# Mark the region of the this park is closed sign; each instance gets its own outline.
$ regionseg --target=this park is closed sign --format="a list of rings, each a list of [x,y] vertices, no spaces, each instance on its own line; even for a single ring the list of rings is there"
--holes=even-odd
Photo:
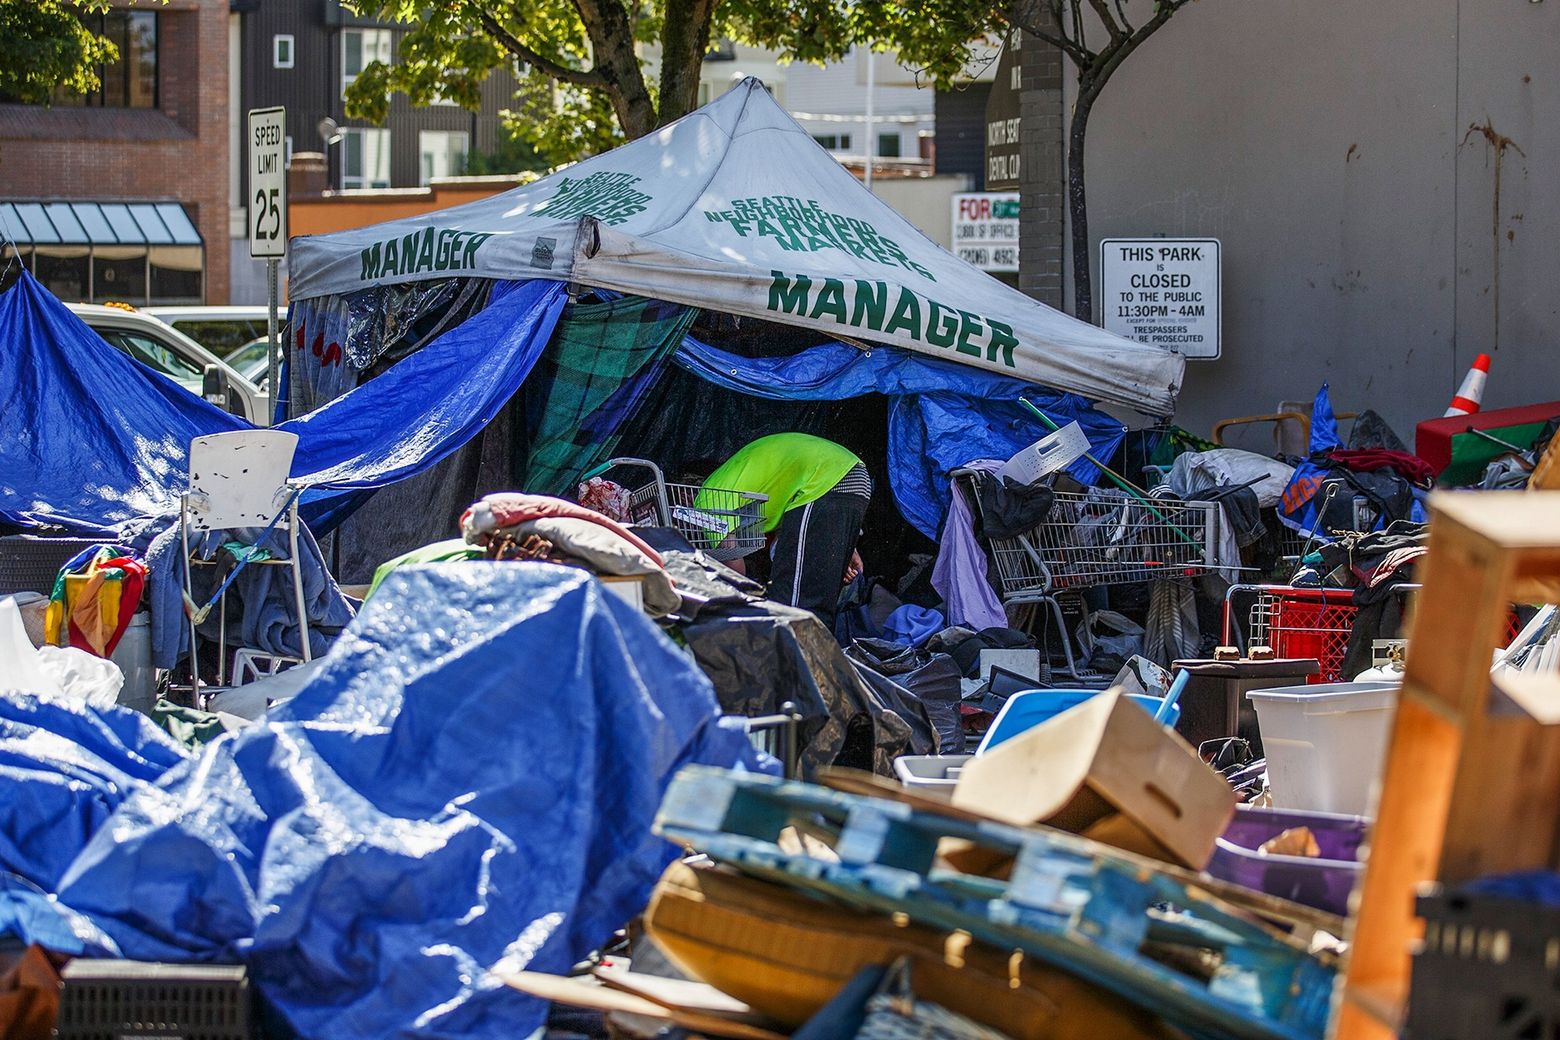
[[[1214,239],[1143,238],[1102,240],[1100,292],[1103,327],[1131,339],[1173,350],[1190,359],[1216,359],[1221,355],[1220,328],[1221,267],[1219,241]]]

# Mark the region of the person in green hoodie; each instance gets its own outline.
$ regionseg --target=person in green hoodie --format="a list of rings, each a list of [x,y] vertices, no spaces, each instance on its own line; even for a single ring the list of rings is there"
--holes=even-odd
[[[761,510],[772,560],[769,598],[814,612],[832,631],[840,589],[862,571],[862,562],[856,547],[873,484],[863,462],[846,448],[826,439],[802,433],[781,433],[752,440],[712,473],[703,485],[707,488],[767,495]]]

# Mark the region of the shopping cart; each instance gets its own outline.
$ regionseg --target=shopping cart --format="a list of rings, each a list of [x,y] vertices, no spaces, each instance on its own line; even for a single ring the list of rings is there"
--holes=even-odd
[[[1068,676],[1083,678],[1074,658],[1059,596],[1080,594],[1086,588],[1160,580],[1184,580],[1215,569],[1215,550],[1219,543],[1222,511],[1217,503],[1157,499],[1142,501],[1093,489],[1086,493],[1056,491],[1046,520],[1016,537],[986,540],[987,553],[993,565],[998,590],[1005,606],[1035,604],[1049,611],[1059,628]],[[976,472],[962,468],[950,474],[984,528],[988,526],[974,484]]]
[[[616,457],[588,471],[583,479],[601,476],[613,470],[643,471],[637,481],[622,479],[616,481],[630,491],[629,522],[674,527],[693,545],[721,561],[739,559],[763,548],[765,542],[761,506],[769,499],[763,494],[667,482],[659,466],[650,460],[630,457]]]

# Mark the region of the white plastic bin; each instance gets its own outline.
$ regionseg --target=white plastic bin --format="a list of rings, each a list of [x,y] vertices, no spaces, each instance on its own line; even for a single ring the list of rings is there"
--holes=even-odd
[[[1266,755],[1273,805],[1278,808],[1337,813],[1361,816],[1370,814],[1372,791],[1381,773],[1400,686],[1396,683],[1360,682],[1310,685],[1246,692],[1255,709]]]
[[[896,776],[905,787],[924,795],[950,797],[957,782],[960,769],[975,756],[969,754],[904,756],[893,761]]]

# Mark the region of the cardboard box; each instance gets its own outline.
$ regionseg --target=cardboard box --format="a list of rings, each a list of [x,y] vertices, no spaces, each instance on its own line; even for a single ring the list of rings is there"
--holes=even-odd
[[[1118,688],[1098,695],[971,760],[964,767],[953,793],[952,804],[1018,825],[1039,823],[1076,833],[1134,852],[1201,870],[1211,856],[1215,841],[1233,817],[1237,798],[1225,780],[1204,763],[1184,740],[1158,723]],[[962,869],[977,869],[971,864],[958,862],[958,850],[949,850],[949,859]]]

